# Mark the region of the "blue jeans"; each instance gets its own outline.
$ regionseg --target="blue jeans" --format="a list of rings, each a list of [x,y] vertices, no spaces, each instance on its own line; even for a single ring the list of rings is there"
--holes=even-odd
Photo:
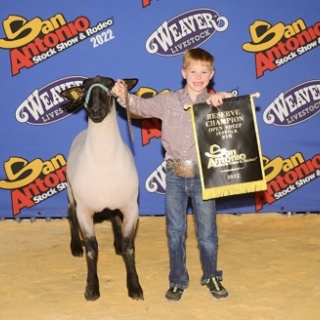
[[[169,286],[184,289],[188,287],[189,283],[189,276],[186,264],[186,249],[185,238],[187,227],[187,223],[186,219],[188,200],[191,199],[197,235],[198,243],[200,250],[200,257],[203,274],[199,283],[203,284],[210,278],[215,276],[222,277],[222,271],[217,271],[217,254],[218,240],[216,222],[216,205],[215,200],[203,200],[202,195],[201,182],[199,173],[197,172],[194,178],[183,178],[175,175],[172,168],[167,167],[166,172],[166,223],[168,240],[170,264],[169,281]]]

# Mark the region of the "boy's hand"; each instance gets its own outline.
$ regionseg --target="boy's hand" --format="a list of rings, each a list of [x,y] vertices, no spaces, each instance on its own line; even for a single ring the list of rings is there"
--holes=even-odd
[[[206,101],[206,103],[211,104],[216,107],[222,105],[223,101],[223,99],[232,97],[233,95],[231,93],[223,92],[220,92],[210,95]]]
[[[124,82],[123,84],[123,80],[118,79],[115,83],[112,89],[112,92],[117,95],[121,102],[125,103],[125,91],[126,93]]]

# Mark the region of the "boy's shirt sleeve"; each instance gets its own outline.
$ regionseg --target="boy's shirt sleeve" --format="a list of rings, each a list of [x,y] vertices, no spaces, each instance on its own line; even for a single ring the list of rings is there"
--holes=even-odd
[[[146,118],[153,118],[163,119],[166,108],[167,100],[167,94],[157,95],[151,98],[141,98],[133,94],[129,94],[129,104],[130,112],[138,116]],[[124,107],[126,106],[118,99],[118,102]]]

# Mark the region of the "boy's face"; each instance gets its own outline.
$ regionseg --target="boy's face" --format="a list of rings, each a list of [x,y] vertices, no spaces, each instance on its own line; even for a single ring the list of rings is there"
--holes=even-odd
[[[214,74],[214,70],[212,68],[209,63],[205,63],[200,61],[191,61],[189,65],[185,68],[187,69],[182,69],[182,75],[186,81],[188,88],[192,93],[197,94],[201,93],[202,91],[206,89],[210,81]]]

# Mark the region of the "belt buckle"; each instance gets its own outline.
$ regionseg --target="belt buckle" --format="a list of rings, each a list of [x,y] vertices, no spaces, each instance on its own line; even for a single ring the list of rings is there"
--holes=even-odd
[[[178,160],[174,160],[174,167],[173,165],[175,175],[180,177],[189,178],[193,178],[195,175],[195,165],[193,161],[189,160],[185,160],[177,159]]]

